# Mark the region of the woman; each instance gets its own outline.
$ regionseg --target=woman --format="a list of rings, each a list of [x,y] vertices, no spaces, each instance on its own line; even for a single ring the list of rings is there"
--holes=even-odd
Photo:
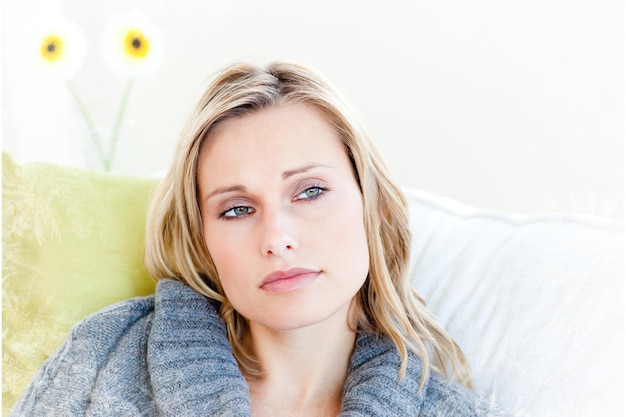
[[[130,300],[97,314],[79,324],[57,354],[46,363],[12,415],[192,415],[325,416],[486,415],[494,410],[473,393],[466,362],[457,344],[436,324],[406,279],[410,240],[406,202],[370,141],[328,84],[313,72],[296,64],[277,62],[264,68],[243,63],[226,68],[210,83],[183,130],[170,171],[160,185],[149,214],[146,239],[145,262],[150,273],[159,280],[155,297]]]

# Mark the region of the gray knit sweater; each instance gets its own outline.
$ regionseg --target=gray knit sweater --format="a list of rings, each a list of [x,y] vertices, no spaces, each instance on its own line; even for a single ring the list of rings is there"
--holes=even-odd
[[[228,341],[225,326],[216,309],[216,304],[182,284],[172,280],[161,280],[154,297],[137,298],[116,304],[80,322],[57,352],[44,364],[10,415],[14,417],[21,416],[250,416],[250,409],[248,386],[237,365]],[[418,390],[423,364],[415,355],[410,355],[407,376],[398,384],[399,357],[391,340],[364,334],[358,334],[343,394],[341,416],[484,416],[497,414],[489,404],[472,392],[433,373],[423,388]]]

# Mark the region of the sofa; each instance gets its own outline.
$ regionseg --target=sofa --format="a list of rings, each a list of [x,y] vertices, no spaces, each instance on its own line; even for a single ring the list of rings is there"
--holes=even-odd
[[[469,362],[476,390],[512,416],[622,416],[624,411],[623,336],[624,235],[622,222],[598,217],[560,213],[529,216],[479,209],[450,199],[417,190],[404,189],[410,209],[413,238],[409,279],[438,319],[464,350]],[[53,353],[77,321],[109,304],[127,298],[151,294],[156,286],[142,264],[143,239],[147,206],[159,178],[116,175],[43,163],[19,164],[3,152],[3,232],[2,236],[3,268],[3,412],[6,416],[40,365]]]

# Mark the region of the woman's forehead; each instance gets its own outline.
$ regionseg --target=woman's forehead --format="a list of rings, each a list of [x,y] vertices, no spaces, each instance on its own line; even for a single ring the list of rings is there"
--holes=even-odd
[[[315,153],[320,152],[329,152],[331,148],[343,149],[340,138],[334,128],[316,108],[310,105],[301,103],[283,104],[263,109],[241,116],[225,119],[213,127],[203,142],[201,149],[202,158],[210,154],[220,153],[219,157],[230,157],[235,160],[240,159],[251,150],[269,159],[280,156],[273,154],[284,152],[292,153],[295,158],[301,152]],[[272,150],[269,154],[265,151]]]
[[[270,175],[280,175],[287,171],[300,169],[304,166],[317,165],[335,165],[348,163],[347,152],[339,136],[323,115],[313,106],[301,103],[293,103],[274,106],[242,116],[227,119],[219,123],[207,136],[201,147],[198,163],[198,175],[204,174],[213,178],[233,174],[240,174],[244,171]]]

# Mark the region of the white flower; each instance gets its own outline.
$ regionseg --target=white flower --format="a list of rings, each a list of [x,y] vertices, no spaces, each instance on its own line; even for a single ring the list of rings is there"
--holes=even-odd
[[[117,74],[124,76],[136,77],[153,74],[158,68],[163,56],[164,47],[163,34],[143,15],[135,13],[128,13],[116,16],[106,27],[103,38],[103,52],[105,60]]]
[[[88,42],[78,25],[61,17],[58,17],[39,22],[32,27],[30,46],[30,54],[41,67],[52,74],[68,79],[74,76],[82,65],[87,51]]]

